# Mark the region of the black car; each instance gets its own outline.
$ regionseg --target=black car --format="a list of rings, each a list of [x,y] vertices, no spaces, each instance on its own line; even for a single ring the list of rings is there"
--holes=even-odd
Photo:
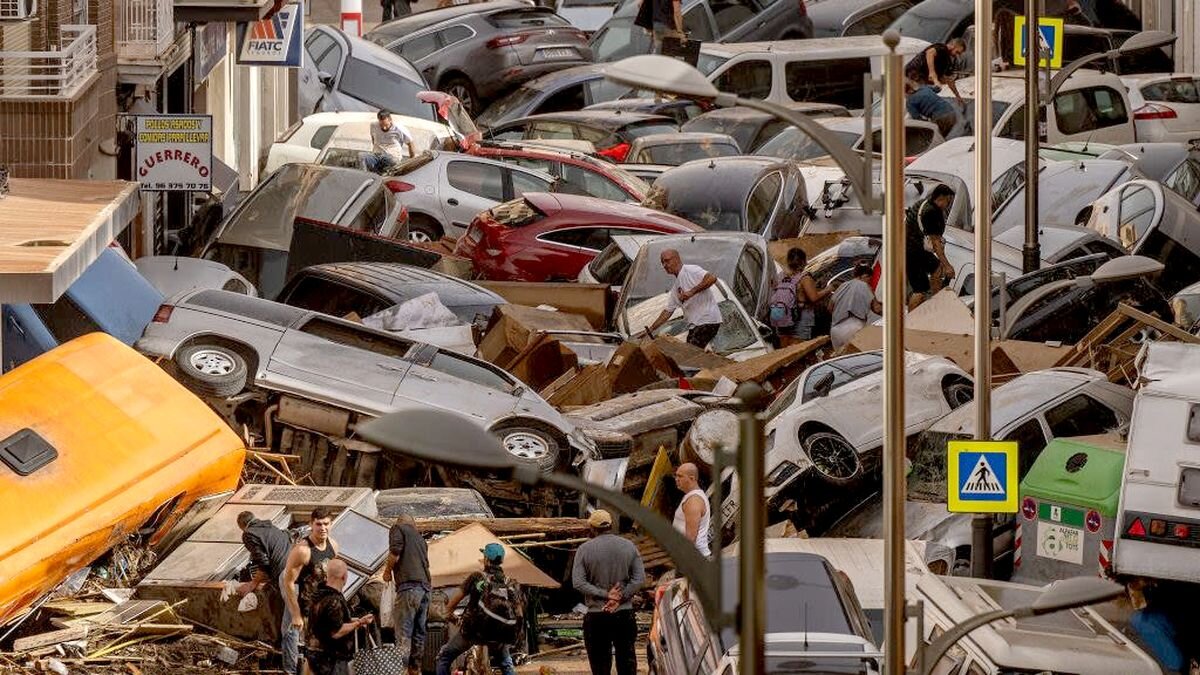
[[[629,93],[631,88],[607,80],[604,76],[602,65],[594,64],[567,68],[532,79],[495,102],[476,118],[477,125],[483,129],[498,126],[516,119],[537,114],[570,111],[577,111],[590,105],[614,100]]]
[[[643,206],[659,209],[683,218],[711,231],[733,231],[757,233],[769,240],[795,238],[810,217],[804,180],[796,163],[766,157],[734,156],[691,161],[665,171],[654,184]]]
[[[467,325],[481,319],[485,324],[495,306],[506,302],[501,296],[469,282],[430,269],[397,263],[363,262],[351,262],[310,266],[298,271],[279,294],[277,302],[341,317],[352,312],[363,318],[428,293],[436,293],[440,302]]]
[[[1098,53],[1105,53],[1116,50],[1127,40],[1140,31],[1074,25],[1064,26],[1063,63],[1067,64],[1082,57]],[[1089,67],[1098,68],[1121,75],[1127,75],[1143,73],[1169,73],[1174,71],[1174,62],[1162,48],[1155,47],[1121,55],[1115,58],[1095,62]]]
[[[733,137],[745,153],[752,153],[782,130],[790,125],[774,116],[745,108],[734,107],[713,110],[700,115],[681,126],[680,130],[686,132],[724,133]],[[786,106],[811,117],[835,116],[840,117],[850,117],[848,109],[838,105],[821,103],[799,103]]]
[[[945,43],[954,38],[963,38],[968,30],[974,23],[974,0],[924,0],[916,4],[893,22],[889,27],[896,30],[906,37],[918,38],[931,43]],[[1067,23],[1090,25],[1095,24],[1095,18],[1075,10],[1068,0],[1043,0],[1041,16],[1062,17]],[[997,0],[993,5],[994,16],[1005,10],[1016,15],[1024,14],[1024,0]]]
[[[898,18],[914,5],[918,0],[820,0],[809,5],[808,14],[813,23],[814,38],[872,35],[880,35]]]
[[[706,108],[694,101],[686,99],[670,99],[642,98],[625,98],[589,105],[583,110],[598,111],[617,111],[634,112],[664,116],[673,118],[677,124],[682,125],[705,112]]]
[[[618,162],[623,161],[633,140],[644,135],[679,131],[672,118],[656,115],[619,111],[576,111],[535,115],[515,120],[489,129],[484,135],[493,140],[510,141],[536,139],[586,141],[592,143],[599,154]]]

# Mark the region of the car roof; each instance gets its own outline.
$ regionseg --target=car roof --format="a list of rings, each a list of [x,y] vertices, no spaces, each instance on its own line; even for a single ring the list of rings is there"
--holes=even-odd
[[[712,118],[767,122],[773,121],[777,119],[774,115],[764,112],[743,107],[729,107],[727,108],[717,108],[703,113],[688,121],[689,123],[698,119]],[[783,105],[787,108],[794,111],[808,113],[812,111],[828,110],[834,112],[846,110],[842,105],[818,102],[792,102]]]
[[[1106,377],[1097,371],[1080,368],[1054,368],[1023,374],[992,390],[992,429],[995,433],[1059,397],[1093,382],[1107,382]],[[931,431],[947,433],[970,433],[974,431],[975,419],[974,402],[959,407],[929,427]]]
[[[298,274],[308,273],[339,279],[369,287],[395,297],[413,297],[413,293],[397,294],[396,289],[401,286],[428,286],[428,292],[438,288],[442,291],[457,290],[457,294],[448,294],[443,304],[452,299],[452,295],[475,305],[481,295],[497,303],[505,303],[504,299],[493,292],[461,279],[429,269],[400,263],[380,262],[342,262],[315,265],[301,270]]]
[[[584,64],[551,72],[530,80],[521,85],[524,88],[543,90],[559,87],[603,76],[604,68],[607,64]]]
[[[658,180],[662,180],[670,175],[670,180],[694,180],[700,176],[707,176],[720,168],[723,182],[737,181],[741,179],[754,180],[766,170],[777,167],[783,168],[789,165],[788,161],[773,157],[746,155],[721,157],[693,160],[672,168],[665,172]]]
[[[1024,101],[1025,91],[1025,83],[1023,71],[1005,71],[992,75],[992,100],[1011,104]],[[1124,92],[1124,85],[1119,77],[1114,74],[1084,69],[1080,69],[1070,75],[1059,91],[1063,92],[1088,86],[1106,84]],[[974,76],[968,76],[955,81],[959,92],[965,98],[975,98]],[[942,96],[954,96],[947,87],[940,92]],[[1051,71],[1055,76],[1060,71]]]
[[[697,144],[708,143],[736,145],[736,141],[727,134],[707,132],[673,132],[649,134],[639,137],[635,142],[642,147],[675,144]]]
[[[807,12],[817,31],[822,29],[840,31],[843,27],[846,20],[852,15],[869,7],[894,4],[898,0],[809,0],[807,7]]]
[[[631,260],[635,258],[642,246],[656,238],[664,235],[650,234],[640,234],[636,235],[615,235],[611,237],[611,245],[615,245],[625,256]],[[1195,285],[1200,288],[1200,281]]]
[[[595,213],[605,224],[651,224],[683,231],[702,231],[698,226],[686,220],[664,212],[642,206],[582,195],[538,192],[525,194],[524,199],[539,210],[548,215],[562,211],[588,212]],[[562,224],[567,227],[579,224],[573,220]]]
[[[651,97],[636,97],[632,98],[623,98],[587,105],[584,110],[626,110],[639,111],[649,109],[657,109],[692,106],[697,105],[694,101],[687,99],[658,99]]]
[[[851,37],[816,38],[767,42],[704,43],[701,48],[702,53],[718,56],[730,57],[741,54],[754,53],[771,53],[793,55],[811,55],[811,60],[829,60],[852,57],[883,56],[889,51],[878,36],[850,36]],[[926,41],[903,36],[896,50],[902,54],[916,54],[929,45]]]
[[[462,18],[472,15],[483,14],[515,8],[532,7],[530,3],[517,0],[493,0],[488,2],[457,5],[421,11],[380,24],[363,36],[367,40],[385,46],[408,35],[437,24]]]
[[[630,124],[649,121],[654,122],[662,122],[674,125],[674,119],[666,116],[630,111],[579,110],[575,111],[544,113],[522,117],[501,125],[507,126],[513,123],[543,120],[570,122],[612,130],[618,129]]]
[[[311,27],[308,31],[323,31],[337,36],[349,46],[352,57],[385,66],[408,79],[425,85],[425,79],[409,61],[372,42],[362,38],[348,34],[336,27],[323,24]]]

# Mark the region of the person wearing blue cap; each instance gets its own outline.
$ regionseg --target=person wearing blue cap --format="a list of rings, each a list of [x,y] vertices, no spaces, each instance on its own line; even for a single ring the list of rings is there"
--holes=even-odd
[[[450,675],[452,663],[463,653],[475,645],[486,645],[492,658],[497,660],[503,675],[516,675],[509,647],[517,642],[523,623],[523,603],[520,589],[515,582],[507,578],[502,566],[505,556],[505,549],[501,544],[492,542],[480,550],[483,555],[483,570],[471,574],[445,605],[453,621],[453,610],[466,598],[468,602],[459,620],[459,630],[439,651],[436,666],[436,675]]]

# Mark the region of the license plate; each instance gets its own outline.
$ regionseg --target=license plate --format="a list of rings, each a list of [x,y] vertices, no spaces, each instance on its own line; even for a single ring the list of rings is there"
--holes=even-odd
[[[542,60],[574,59],[578,57],[577,52],[571,48],[551,48],[547,49],[539,49],[535,58]]]
[[[482,238],[482,233],[481,229],[477,227],[473,227],[468,231],[467,236],[468,240],[474,243],[478,243]]]

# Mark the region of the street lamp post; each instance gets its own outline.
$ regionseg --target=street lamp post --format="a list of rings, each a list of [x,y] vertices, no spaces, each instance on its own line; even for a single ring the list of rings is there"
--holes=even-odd
[[[1025,236],[1022,271],[1027,274],[1040,268],[1040,248],[1037,223],[1039,208],[1038,201],[1039,131],[1041,107],[1039,103],[1038,65],[1041,57],[1039,18],[1039,0],[1025,0],[1026,24],[1026,58],[1025,62],[1026,108],[1024,131],[1025,139],[1025,176],[1026,180],[1025,201]]]

